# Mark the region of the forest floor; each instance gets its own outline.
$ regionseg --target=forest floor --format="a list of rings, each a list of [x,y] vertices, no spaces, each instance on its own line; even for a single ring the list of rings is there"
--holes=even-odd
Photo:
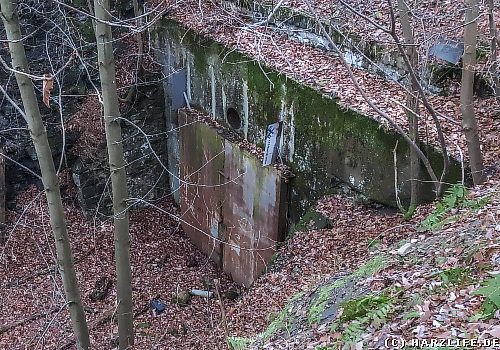
[[[283,261],[280,265],[288,279],[284,291],[288,292],[290,284],[295,291],[288,293],[287,305],[278,312],[273,313],[267,327],[256,336],[234,339],[234,344],[245,344],[252,349],[300,349],[331,350],[340,348],[373,349],[384,349],[386,339],[396,339],[394,349],[402,344],[400,338],[407,341],[407,349],[427,348],[423,346],[408,346],[411,339],[426,340],[430,346],[430,339],[443,340],[471,339],[497,341],[496,345],[478,347],[482,349],[497,349],[500,344],[500,201],[500,174],[496,173],[486,184],[467,193],[460,186],[450,189],[441,202],[422,206],[410,221],[402,222],[400,215],[375,214],[365,207],[351,208],[347,205],[338,206],[343,200],[337,197],[325,198],[318,203],[316,210],[330,218],[334,228],[301,232],[288,242],[287,247],[299,246],[302,254],[291,253],[285,248],[282,252]],[[320,281],[312,284],[303,279],[299,288],[288,282],[304,268],[309,277],[314,276],[311,266],[317,267]],[[256,282],[264,281],[273,286],[273,272]],[[429,346],[435,348],[449,349],[454,347]],[[346,266],[331,266],[340,261]],[[250,291],[249,299],[259,292]]]
[[[131,212],[131,223],[133,283],[136,335],[136,349],[226,349],[225,325],[230,336],[261,339],[265,334],[266,349],[314,349],[343,340],[341,331],[331,331],[329,326],[337,321],[338,314],[310,324],[306,317],[314,301],[315,292],[331,280],[347,276],[377,256],[389,256],[388,262],[359,284],[359,288],[381,295],[389,289],[399,293],[390,316],[380,325],[367,324],[363,338],[377,345],[383,334],[423,337],[469,335],[498,336],[498,311],[491,320],[469,320],[479,312],[486,297],[473,294],[485,279],[500,273],[500,183],[498,174],[465,197],[458,193],[443,215],[436,215],[435,204],[423,205],[411,221],[404,221],[400,214],[355,203],[352,199],[338,196],[327,197],[317,203],[316,210],[330,219],[331,228],[316,229],[306,221],[278,250],[274,264],[247,291],[238,287],[209,260],[194,247],[172,215],[178,215],[176,207],[168,198],[153,208]],[[17,197],[17,209],[8,213],[8,240],[0,245],[0,301],[0,349],[58,349],[71,344],[71,329],[59,275],[55,270],[55,255],[44,195],[34,187]],[[75,256],[77,272],[91,330],[92,343],[96,349],[112,349],[118,331],[112,316],[115,306],[112,224],[110,220],[102,222],[86,219],[76,204],[71,182],[63,176],[68,229]],[[220,279],[221,299],[227,320],[224,325],[218,298],[193,297],[186,305],[179,305],[174,298],[180,292],[204,288],[215,278]],[[289,299],[301,292],[305,295],[295,311],[303,316],[294,325],[296,332],[291,332],[281,323],[277,323]],[[90,296],[102,278],[109,278],[110,285],[102,300],[92,301]],[[148,305],[152,299],[159,299],[167,306],[164,313],[155,316]],[[400,255],[397,251],[405,243],[410,243],[410,253]],[[236,299],[226,297],[229,291],[240,294]]]
[[[131,212],[132,263],[136,335],[136,349],[226,349],[225,326],[231,337],[257,338],[256,345],[270,349],[326,349],[347,340],[342,333],[354,320],[364,325],[358,335],[377,348],[385,333],[411,337],[499,336],[498,311],[488,320],[479,319],[486,297],[472,294],[486,280],[500,273],[500,234],[499,173],[494,173],[486,184],[475,189],[466,197],[457,194],[452,204],[431,204],[420,207],[411,221],[404,221],[401,214],[355,203],[352,199],[335,196],[322,199],[315,208],[330,220],[332,228],[316,229],[307,223],[278,248],[274,264],[246,291],[236,285],[188,240],[175,217],[179,212],[171,199],[166,198],[153,208]],[[0,349],[46,349],[73,348],[70,324],[59,275],[55,269],[56,259],[43,192],[33,186],[16,198],[16,208],[8,212],[6,230],[9,238],[0,244]],[[206,3],[187,1],[172,10],[172,15],[190,28],[263,61],[269,66],[325,93],[339,96],[343,103],[373,114],[359,97],[337,59],[319,50],[306,47],[266,28],[250,29],[248,20]],[[112,222],[85,218],[78,206],[70,175],[64,171],[62,177],[66,215],[82,294],[91,328],[91,339],[95,349],[111,349],[115,346],[117,327],[114,318],[115,302]],[[308,315],[319,291],[332,280],[350,275],[376,256],[389,256],[388,260],[368,277],[355,283],[369,295],[383,296],[395,301],[382,322],[355,318],[346,321],[339,312],[317,322]],[[89,96],[69,129],[88,135],[75,146],[74,152],[91,152],[102,139],[102,128],[97,97]],[[492,99],[476,99],[476,104],[486,161],[490,166],[498,162],[500,121],[494,118],[495,104]],[[385,81],[362,71],[355,72],[367,91],[385,92],[373,97],[405,126],[404,113],[394,100],[404,101],[404,90],[397,84]],[[459,121],[459,97],[454,94],[448,97],[431,97],[437,108],[447,119],[442,120],[448,145],[466,147]],[[180,292],[203,288],[214,279],[220,280],[222,308],[217,297],[210,299],[195,296],[185,305],[179,305],[174,299]],[[123,86],[134,77],[128,61],[118,72],[119,85]],[[167,306],[164,313],[155,316],[149,306],[152,299],[160,299]],[[291,305],[297,317],[292,331],[283,320],[283,309],[292,314]],[[102,290],[102,300],[93,301],[90,297],[97,287]],[[301,293],[305,293],[295,305],[287,301]],[[407,243],[409,253],[397,251]],[[431,128],[426,139],[435,139]],[[229,295],[235,290],[240,295],[234,299]],[[226,324],[221,316],[221,310],[225,310]]]

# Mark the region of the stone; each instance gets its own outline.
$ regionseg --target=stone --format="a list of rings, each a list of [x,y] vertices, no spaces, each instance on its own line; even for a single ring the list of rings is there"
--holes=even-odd
[[[397,251],[397,254],[401,256],[406,256],[412,250],[413,246],[414,245],[410,242],[403,244]]]
[[[134,203],[133,209],[143,208],[148,206],[147,202],[163,197],[168,191],[168,174],[163,170],[167,163],[166,144],[166,123],[163,115],[164,107],[163,93],[160,85],[152,84],[140,87],[135,103],[123,117],[128,121],[122,121],[122,134],[127,176],[127,184],[130,197],[143,198],[144,202]],[[72,166],[72,176],[77,189],[78,200],[87,218],[93,217],[97,213],[104,216],[109,216],[112,212],[112,204],[109,179],[109,169],[105,144],[102,144],[96,153],[90,156],[78,158]],[[153,135],[146,138],[144,135]]]
[[[99,278],[95,283],[95,286],[93,290],[89,296],[89,299],[93,302],[104,300],[108,294],[109,290],[110,289],[112,285],[112,281],[106,276]]]
[[[298,224],[294,227],[293,231],[302,231],[315,230],[328,229],[332,227],[331,220],[321,213],[313,209],[311,209],[301,218]]]
[[[233,288],[231,288],[225,292],[225,298],[229,300],[234,300],[238,298],[239,297],[239,293]]]
[[[184,306],[188,305],[190,303],[192,296],[190,292],[188,291],[182,291],[180,292],[172,298],[172,302],[177,305]]]

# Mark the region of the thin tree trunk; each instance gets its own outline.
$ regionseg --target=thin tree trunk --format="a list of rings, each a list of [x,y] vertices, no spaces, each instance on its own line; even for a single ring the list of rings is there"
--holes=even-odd
[[[114,214],[114,231],[117,285],[117,295],[118,301],[117,314],[119,333],[119,349],[123,350],[128,349],[134,344],[134,338],[132,299],[132,279],[130,263],[130,250],[129,223],[127,203],[128,193],[127,189],[125,165],[123,150],[120,119],[119,103],[115,79],[115,68],[112,44],[112,35],[110,26],[104,23],[110,20],[109,9],[109,0],[94,0],[95,17],[102,21],[95,21],[95,28],[98,53],[98,61],[102,90],[107,146],[111,176]]]
[[[90,349],[88,329],[78,286],[70,244],[67,232],[58,180],[45,128],[43,124],[34,89],[31,79],[24,74],[16,73],[16,79],[23,103],[27,123],[39,163],[50,215],[50,224],[54,235],[58,264],[62,280],[75,335],[77,339],[78,349]],[[28,73],[28,65],[21,37],[19,21],[15,7],[11,0],[0,0],[2,18],[6,31],[13,68],[18,71]]]
[[[1,243],[2,230],[5,223],[6,217],[6,190],[5,167],[5,158],[1,155],[0,156],[0,241]],[[0,154],[1,154],[4,154],[4,146],[0,144]]]
[[[440,122],[438,118],[438,114],[427,97],[419,81],[416,73],[404,48],[404,46],[396,32],[396,17],[393,9],[392,0],[386,0],[389,6],[390,22],[389,28],[379,24],[368,16],[354,9],[350,4],[343,0],[339,1],[353,13],[366,20],[377,28],[390,35],[393,39],[396,46],[402,57],[414,85],[414,86],[418,88],[419,95],[425,108],[427,109],[434,121],[442,153],[443,153],[443,170],[439,180],[435,180],[434,179],[434,171],[429,171],[433,182],[435,181],[436,195],[438,197],[442,196],[443,181],[448,171],[449,163],[449,159],[446,144]],[[425,161],[419,150],[417,152],[425,167],[428,169],[427,159]]]
[[[484,170],[482,154],[480,147],[480,143],[477,123],[474,109],[473,98],[474,73],[476,62],[477,26],[478,8],[478,0],[466,0],[466,6],[467,4],[464,33],[464,50],[461,89],[461,93],[460,97],[462,116],[462,124],[467,143],[473,180],[475,185],[480,184],[484,181]]]
[[[407,44],[406,51],[410,62],[414,71],[416,71],[418,64],[418,53],[415,44],[413,32],[409,19],[409,10],[405,0],[398,0],[398,8],[405,44]],[[415,80],[410,78],[410,90],[407,95],[407,99],[406,103],[408,110],[406,113],[409,121],[409,136],[415,144],[419,145],[418,122],[418,112],[419,102],[418,93],[419,89]],[[411,175],[410,186],[410,205],[404,217],[411,217],[419,202],[420,161],[416,152],[413,148],[410,148],[410,171]]]
[[[489,26],[491,39],[490,50],[490,60],[491,58],[490,72],[493,81],[494,89],[495,94],[498,106],[496,107],[500,108],[500,81],[498,71],[498,37],[494,15],[494,0],[488,0],[488,8]],[[500,110],[497,112],[500,113]]]
[[[136,66],[135,83],[130,87],[128,92],[124,100],[127,103],[132,103],[136,97],[139,89],[138,85],[143,79],[144,72],[143,67],[144,46],[143,33],[140,31],[136,33],[136,44],[138,48],[137,58],[136,62]],[[134,14],[136,18],[136,26],[138,29],[142,25],[142,21],[141,17],[142,13],[138,0],[133,0]]]

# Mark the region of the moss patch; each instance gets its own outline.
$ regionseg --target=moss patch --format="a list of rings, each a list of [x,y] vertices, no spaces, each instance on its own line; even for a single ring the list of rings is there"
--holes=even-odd
[[[372,275],[380,270],[387,265],[387,259],[383,256],[377,256],[362,266],[351,275],[338,279],[331,284],[324,285],[318,289],[317,293],[310,306],[308,314],[308,321],[310,325],[319,323],[321,321],[321,317],[332,294],[335,289],[341,288],[349,282],[355,283],[362,279]]]
[[[229,337],[228,340],[228,344],[231,350],[244,350],[248,349],[250,345],[254,342],[254,339],[250,338],[240,337]]]
[[[281,331],[289,329],[293,322],[293,316],[289,312],[290,307],[292,306],[294,302],[298,300],[304,296],[304,292],[300,292],[291,297],[288,302],[284,309],[277,315],[267,328],[261,335],[260,337],[264,342],[270,339],[274,335]]]

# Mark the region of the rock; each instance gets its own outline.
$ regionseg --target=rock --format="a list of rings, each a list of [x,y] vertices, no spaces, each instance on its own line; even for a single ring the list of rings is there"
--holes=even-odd
[[[328,229],[332,227],[331,221],[324,214],[320,213],[315,210],[311,209],[305,214],[295,226],[292,230],[292,232],[313,230]]]
[[[99,300],[104,300],[108,294],[110,288],[112,284],[112,281],[106,276],[99,278],[95,283],[95,285],[94,289],[89,296],[90,300],[93,302],[95,302]]]
[[[172,298],[172,303],[183,306],[188,305],[191,300],[192,296],[190,292],[188,291],[182,291]]]
[[[226,299],[230,300],[234,300],[238,298],[239,297],[239,293],[233,288],[230,288],[230,289],[226,291],[224,295]]]
[[[407,243],[406,243],[397,250],[397,254],[401,256],[405,256],[406,255],[412,250],[413,246],[414,245],[410,242],[409,242]]]
[[[163,197],[168,190],[167,180],[168,176],[159,160],[165,165],[167,161],[166,145],[167,139],[164,135],[166,131],[163,92],[156,84],[140,86],[135,105],[122,117],[128,121],[122,123],[122,133],[124,157],[127,164],[127,184],[130,196],[136,198],[142,198],[146,201],[151,201]],[[79,157],[72,166],[72,176],[77,189],[79,203],[88,218],[93,218],[96,213],[106,217],[112,214],[111,186],[109,184],[109,170],[106,146],[103,142],[93,154]],[[131,207],[135,209],[148,207],[147,202],[137,202]],[[146,141],[144,134],[150,135]],[[140,125],[142,132],[138,130]]]

